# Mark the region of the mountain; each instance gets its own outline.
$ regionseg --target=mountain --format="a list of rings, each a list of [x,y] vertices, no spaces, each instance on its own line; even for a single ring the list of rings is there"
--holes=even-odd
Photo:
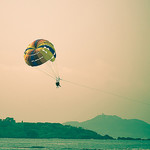
[[[117,116],[107,115],[101,114],[103,115],[99,115],[94,118],[83,122],[79,122],[75,121],[69,122],[64,123],[64,125],[69,125],[77,127],[83,127],[81,128],[92,130],[98,133],[98,134],[105,135],[109,135],[115,138],[119,137],[123,137],[140,138],[150,138],[150,124],[147,123],[141,120],[135,119],[123,119]]]
[[[36,123],[22,122],[16,123],[16,121],[12,118],[7,117],[6,119],[0,119],[0,138],[54,138],[73,139],[113,139],[113,138],[107,135],[106,136],[102,136],[93,131],[89,130],[86,130],[80,127],[73,127],[69,125],[63,125],[59,123]]]

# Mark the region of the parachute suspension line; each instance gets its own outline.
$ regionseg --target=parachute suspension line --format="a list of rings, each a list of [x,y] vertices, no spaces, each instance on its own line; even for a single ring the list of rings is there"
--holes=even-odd
[[[55,67],[56,60],[52,63],[50,63],[51,69],[52,67],[53,72],[55,72],[57,78],[59,76]]]
[[[35,68],[37,69],[41,72],[42,72],[48,76],[54,79],[55,81],[55,79],[56,78],[51,75],[46,71],[39,68]]]
[[[60,77],[58,68],[57,61],[56,59],[55,62],[53,64],[55,70],[58,78],[59,77]],[[52,66],[52,63],[51,64]]]
[[[91,87],[81,84],[66,80],[62,79],[60,80],[67,82],[71,84],[85,88],[91,89],[92,90],[99,91],[103,93],[111,95],[116,97],[120,97],[123,101],[123,99],[129,101],[142,104],[146,105],[150,105],[150,103],[146,103],[141,101],[137,99],[134,99],[124,96],[114,93],[105,91],[95,88]]]
[[[46,63],[47,67],[50,68],[50,69],[54,75],[56,79],[57,75],[56,72],[54,70],[52,65],[50,61],[49,61],[47,62]]]
[[[50,71],[50,68],[46,63],[41,66],[43,67],[36,67],[39,71],[44,72],[45,72],[54,78],[56,75]]]
[[[59,75],[55,66],[56,66],[56,59],[53,63],[49,62],[48,64],[52,71],[55,75],[56,78],[60,77],[59,76]]]
[[[54,62],[50,62],[50,61],[46,63],[49,68],[50,68],[52,72],[55,76],[55,78],[59,78],[60,76],[59,77],[59,72],[57,66],[56,59]]]

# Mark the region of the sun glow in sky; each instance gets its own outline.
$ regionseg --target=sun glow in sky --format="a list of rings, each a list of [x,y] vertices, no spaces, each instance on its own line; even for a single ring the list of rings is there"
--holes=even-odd
[[[0,37],[1,46],[0,53],[0,118],[13,117],[18,121],[24,120],[25,121],[35,122],[39,121],[43,122],[48,121],[48,122],[83,121],[94,117],[102,113],[110,115],[117,115],[123,118],[134,118],[143,120],[150,123],[150,106],[143,103],[150,103],[150,41],[150,0],[88,0],[0,0],[0,16],[1,20]],[[46,39],[53,43],[55,47],[57,55],[57,64],[61,78],[73,82],[89,86],[90,87],[113,93],[141,101],[142,103],[135,102],[124,98],[113,96],[113,95],[75,85],[68,82],[61,82],[62,87],[56,90],[55,81],[39,71],[26,65],[23,57],[25,49],[30,43],[39,38]]]

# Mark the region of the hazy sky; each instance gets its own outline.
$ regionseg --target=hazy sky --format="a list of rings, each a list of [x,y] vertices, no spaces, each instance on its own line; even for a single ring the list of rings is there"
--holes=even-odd
[[[150,106],[143,103],[150,103],[150,0],[0,0],[0,43],[1,47],[0,52],[0,118],[13,117],[18,121],[29,121],[35,122],[39,121],[43,122],[48,121],[48,122],[83,121],[90,119],[102,113],[110,115],[117,115],[123,118],[134,118],[143,120],[150,123]],[[25,64],[23,55],[26,48],[30,43],[39,38],[46,39],[52,42],[55,46],[57,57],[57,64],[61,78],[66,80],[120,95],[141,101],[142,103],[134,102],[120,97],[116,97],[112,95],[98,91],[74,85],[64,81],[61,82],[62,87],[56,90],[55,81],[43,73]]]

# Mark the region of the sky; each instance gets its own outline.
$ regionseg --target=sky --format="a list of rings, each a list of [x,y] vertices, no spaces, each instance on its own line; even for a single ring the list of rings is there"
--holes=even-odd
[[[107,115],[116,115],[126,119],[140,119],[150,123],[150,58],[150,0],[56,0],[0,0],[0,16],[1,20],[0,27],[0,57],[0,118],[13,117],[16,121],[39,122],[58,122],[62,123],[68,121],[85,121],[103,113]],[[55,80],[51,78],[36,68],[31,67],[26,64],[24,60],[24,52],[27,46],[36,39],[44,39],[48,40],[54,44],[57,56],[56,63],[60,77],[65,81],[61,81],[61,88],[56,88],[55,84]],[[84,85],[90,88],[80,86]],[[52,70],[49,66],[47,69]]]

